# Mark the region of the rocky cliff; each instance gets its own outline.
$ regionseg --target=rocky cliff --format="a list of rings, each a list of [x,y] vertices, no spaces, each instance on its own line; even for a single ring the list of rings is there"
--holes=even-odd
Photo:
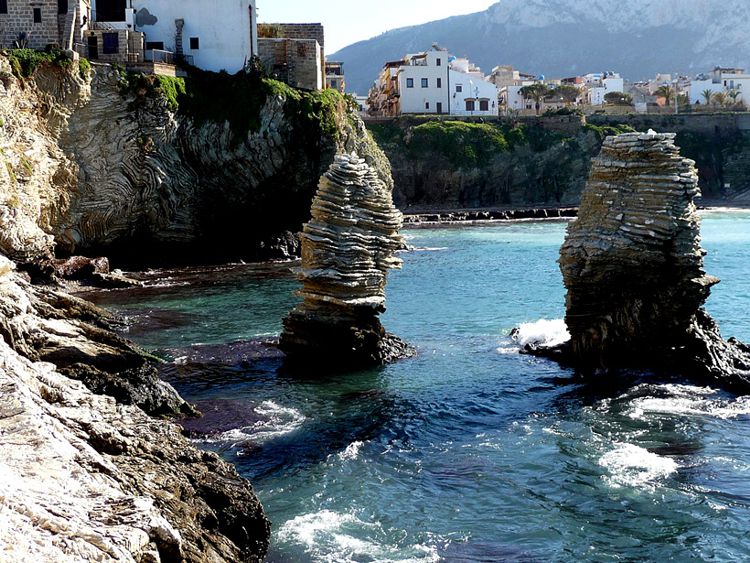
[[[271,528],[250,485],[216,455],[198,451],[174,425],[145,414],[174,414],[191,410],[169,386],[155,379],[155,369],[142,354],[101,326],[105,321],[94,307],[55,291],[30,286],[23,276],[14,272],[14,264],[0,255],[0,473],[0,554],[7,561],[253,561],[261,559],[267,548]]]
[[[394,181],[394,200],[404,212],[437,208],[442,210],[480,207],[554,205],[577,205],[589,170],[591,158],[597,154],[606,135],[632,130],[626,127],[614,126],[597,127],[572,124],[570,131],[546,130],[541,122],[534,124],[515,124],[477,120],[431,120],[403,118],[402,119],[368,123],[368,127],[390,160]]]
[[[296,250],[293,234],[309,216],[309,208],[318,178],[340,150],[355,150],[376,167],[384,181],[390,182],[389,165],[341,96],[333,92],[301,94],[274,82],[242,75],[234,77],[196,72],[188,80],[134,77],[107,66],[96,66],[83,77],[73,65],[42,64],[26,78],[14,73],[6,57],[0,56],[0,143],[3,165],[0,170],[0,251],[24,264],[50,255],[55,244],[59,253],[102,253],[146,262],[165,257],[257,258],[280,257]]]
[[[711,287],[720,281],[706,274],[704,267],[704,252],[700,243],[700,220],[693,200],[699,194],[697,173],[694,161],[681,157],[674,142],[675,134],[625,134],[608,138],[594,164],[582,199],[578,218],[570,226],[560,254],[560,266],[567,291],[566,322],[571,338],[560,350],[566,359],[584,370],[609,371],[621,368],[654,368],[676,372],[687,378],[744,391],[750,390],[750,358],[747,347],[735,341],[724,342],[716,325],[703,308]]]

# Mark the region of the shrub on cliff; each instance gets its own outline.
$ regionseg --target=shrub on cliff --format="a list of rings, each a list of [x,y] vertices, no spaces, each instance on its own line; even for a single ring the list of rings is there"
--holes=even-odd
[[[73,62],[59,49],[54,49],[46,51],[37,51],[33,49],[24,48],[20,49],[13,49],[6,52],[10,63],[13,74],[19,79],[23,79],[31,77],[39,66],[46,63],[53,64],[60,67],[64,67],[69,65]]]

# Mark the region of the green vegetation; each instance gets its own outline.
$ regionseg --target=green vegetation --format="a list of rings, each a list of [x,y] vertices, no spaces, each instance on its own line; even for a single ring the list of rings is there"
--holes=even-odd
[[[54,49],[47,51],[39,51],[32,49],[24,48],[22,49],[13,49],[6,51],[8,57],[11,65],[12,72],[17,78],[22,79],[31,77],[39,66],[45,64],[53,64],[59,67],[65,67],[70,65],[72,61],[59,49]]]
[[[410,151],[416,156],[427,152],[432,152],[446,158],[455,166],[459,168],[470,168],[486,164],[495,153],[508,151],[509,147],[508,141],[505,137],[501,128],[487,123],[474,123],[459,121],[433,121],[416,126],[412,130],[411,140],[408,146]]]
[[[615,125],[604,125],[600,126],[591,124],[587,124],[583,127],[585,131],[593,132],[601,143],[606,137],[632,132],[636,132],[634,128],[628,125],[623,124]]]
[[[620,92],[610,92],[604,95],[604,99],[607,104],[622,106],[629,106],[633,105],[633,99],[631,95]]]
[[[85,81],[88,77],[91,69],[91,65],[89,60],[82,56],[79,60],[79,72],[82,77]]]
[[[281,82],[242,72],[231,76],[225,72],[214,73],[191,68],[187,78],[178,78],[128,73],[121,81],[121,92],[135,94],[137,100],[149,97],[164,97],[170,110],[191,118],[199,125],[210,122],[228,123],[233,133],[233,141],[238,144],[250,132],[257,132],[261,126],[261,111],[269,97],[283,98],[285,116],[294,123],[295,129],[311,135],[308,140],[319,140],[321,136],[336,138],[339,134],[339,117],[351,103],[338,92],[331,89],[314,92],[299,91]]]

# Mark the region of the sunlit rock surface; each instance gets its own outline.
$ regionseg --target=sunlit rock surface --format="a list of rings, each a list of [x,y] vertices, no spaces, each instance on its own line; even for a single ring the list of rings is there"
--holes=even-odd
[[[693,200],[699,194],[697,173],[693,161],[681,157],[674,143],[675,134],[625,134],[608,138],[595,161],[582,200],[578,219],[569,226],[566,240],[561,249],[560,265],[567,291],[566,321],[571,337],[565,348],[566,354],[576,365],[593,369],[642,366],[674,369],[689,377],[708,378],[724,385],[750,389],[750,359],[741,343],[723,341],[716,325],[703,308],[711,287],[720,281],[704,272],[704,252],[700,243],[700,220]]]
[[[321,179],[312,207],[312,220],[304,226],[302,237],[302,265],[298,273],[304,288],[299,292],[304,301],[285,320],[280,346],[291,360],[315,360],[334,366],[378,365],[392,361],[409,353],[409,347],[394,336],[385,332],[378,315],[385,310],[385,288],[388,269],[401,267],[402,262],[394,253],[405,246],[399,231],[402,225],[402,214],[393,206],[391,193],[372,168],[362,159],[353,153],[336,157],[335,161]]]
[[[180,561],[205,562],[261,560],[267,548],[271,528],[249,483],[215,454],[200,452],[182,435],[179,426],[152,418],[135,405],[126,405],[107,394],[95,394],[84,384],[62,374],[65,353],[98,371],[109,358],[111,366],[132,360],[136,353],[104,330],[85,323],[80,317],[95,310],[81,305],[79,318],[72,318],[77,299],[66,303],[70,320],[54,304],[65,296],[49,293],[44,301],[14,270],[13,263],[0,255],[0,561],[29,562],[54,561]],[[146,378],[118,383],[115,371],[106,375],[112,387],[99,390],[103,393],[114,390],[124,401],[130,392],[130,403],[142,401],[158,409],[179,407],[183,402],[169,385]],[[40,360],[57,350],[47,362]]]

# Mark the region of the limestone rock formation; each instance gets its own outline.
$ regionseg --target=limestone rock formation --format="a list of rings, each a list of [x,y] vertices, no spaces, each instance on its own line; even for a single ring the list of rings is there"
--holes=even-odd
[[[105,331],[74,319],[73,309],[79,307],[77,317],[91,317],[95,308],[55,293],[37,294],[14,270],[13,263],[0,255],[0,478],[0,559],[10,561],[212,561],[260,561],[268,548],[269,524],[250,485],[215,454],[198,451],[174,424],[153,419],[136,406],[123,404],[111,396],[94,394],[85,384],[71,379],[46,358],[54,347],[59,353],[49,360],[61,361],[66,353],[97,366],[109,359],[113,369],[119,355],[128,356],[122,342],[102,342]],[[182,402],[170,386],[142,380],[132,396],[153,387],[151,399],[166,398]]]
[[[385,286],[388,269],[401,267],[401,261],[394,253],[405,245],[399,233],[402,223],[402,215],[393,205],[390,191],[365,161],[354,154],[338,156],[321,179],[312,207],[312,219],[304,227],[302,235],[302,264],[298,274],[304,286],[300,292],[303,302],[285,320],[280,346],[290,360],[312,360],[333,366],[350,367],[387,363],[408,354],[408,346],[384,330],[378,316],[385,308]]]
[[[31,78],[22,81],[12,76],[7,58],[0,53],[0,181],[0,251],[21,265],[52,257],[54,245],[59,253],[122,257],[143,262],[183,254],[194,260],[201,253],[223,258],[277,258],[295,250],[296,242],[287,232],[297,232],[308,215],[317,180],[339,151],[356,151],[373,165],[385,182],[391,182],[389,164],[356,115],[345,113],[344,105],[335,116],[337,126],[319,133],[313,128],[302,132],[288,109],[290,101],[282,95],[268,95],[258,111],[257,124],[238,135],[226,121],[198,120],[170,109],[164,96],[127,90],[123,74],[108,66],[96,64],[85,81],[73,64],[68,69],[42,64]]]
[[[650,133],[630,133],[608,138],[596,159],[581,204],[578,219],[569,226],[566,240],[561,249],[560,265],[567,292],[566,322],[572,339],[564,347],[565,354],[575,365],[587,368],[651,367],[673,369],[685,376],[712,381],[722,385],[750,389],[750,358],[740,343],[723,341],[717,327],[702,307],[718,279],[707,275],[704,269],[704,252],[700,243],[700,220],[693,200],[699,194],[697,173],[693,161],[681,157],[672,134]]]

